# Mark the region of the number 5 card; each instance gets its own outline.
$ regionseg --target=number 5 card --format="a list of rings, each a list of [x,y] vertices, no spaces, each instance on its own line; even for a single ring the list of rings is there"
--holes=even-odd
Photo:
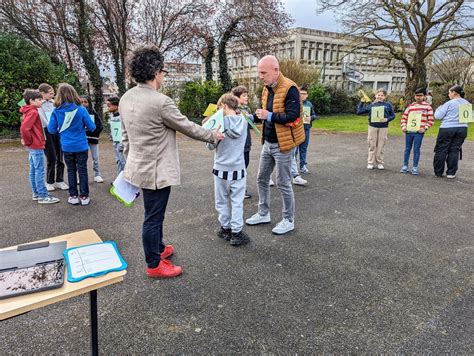
[[[420,111],[411,111],[408,116],[407,128],[407,132],[418,132],[421,128],[422,112]]]

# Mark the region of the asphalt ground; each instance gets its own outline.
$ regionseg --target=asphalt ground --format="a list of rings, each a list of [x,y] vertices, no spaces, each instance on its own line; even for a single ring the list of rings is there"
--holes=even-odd
[[[26,152],[16,143],[0,144],[0,248],[92,228],[105,240],[115,240],[129,267],[124,282],[99,290],[99,347],[102,354],[277,354],[421,352],[473,354],[473,320],[474,142],[466,142],[457,179],[435,178],[432,172],[434,139],[426,139],[423,144],[419,176],[399,174],[405,144],[402,137],[390,137],[386,147],[386,171],[366,170],[366,136],[353,134],[323,134],[313,130],[308,155],[311,170],[306,187],[295,186],[296,208],[296,230],[284,236],[271,235],[271,229],[281,218],[281,200],[276,187],[272,188],[272,224],[246,228],[252,242],[236,249],[215,236],[218,225],[214,204],[211,152],[203,144],[184,137],[179,138],[182,184],[172,188],[164,229],[166,242],[174,244],[176,252],[172,262],[184,267],[184,274],[177,279],[155,280],[146,277],[141,240],[143,205],[141,198],[133,208],[124,208],[108,194],[108,186],[116,175],[111,143],[104,139],[100,145],[103,184],[90,183],[91,205],[86,207],[67,205],[67,192],[55,192],[61,203],[45,206],[31,201]],[[83,295],[0,322],[0,354],[89,354],[89,295]],[[256,177],[261,146],[254,137],[248,184],[252,199],[245,201],[245,218],[255,213],[257,204]]]

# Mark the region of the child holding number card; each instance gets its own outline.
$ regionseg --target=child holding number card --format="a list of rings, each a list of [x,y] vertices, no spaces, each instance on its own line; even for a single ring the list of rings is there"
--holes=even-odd
[[[384,147],[387,140],[388,126],[390,121],[394,120],[395,116],[393,105],[389,102],[385,101],[387,93],[383,88],[376,91],[374,103],[368,104],[361,100],[357,108],[357,115],[368,114],[368,120],[369,124],[368,131],[368,142],[369,146],[368,153],[368,160],[367,169],[374,169],[375,165],[377,165],[377,169],[382,170],[384,169],[384,163],[383,159]]]
[[[75,205],[79,204],[84,205],[88,205],[90,201],[89,194],[87,163],[89,146],[88,146],[85,127],[90,131],[95,131],[96,126],[90,117],[88,111],[81,105],[81,100],[75,89],[70,84],[62,83],[58,88],[54,103],[56,107],[52,113],[48,126],[49,133],[54,134],[59,133],[62,151],[63,151],[68,173],[69,193],[68,203]],[[79,174],[80,196],[77,187],[77,174]]]
[[[124,147],[122,141],[122,124],[119,111],[119,104],[120,98],[116,96],[112,96],[107,101],[107,107],[110,114],[110,118],[109,122],[111,129],[111,134],[113,145],[114,152],[116,160],[117,168],[117,172],[119,173],[124,170],[126,161],[124,154]]]
[[[103,126],[100,118],[94,110],[91,104],[89,97],[85,95],[81,95],[81,101],[82,105],[87,109],[89,114],[96,125],[96,129],[93,131],[86,131],[87,140],[89,144],[91,156],[93,163],[94,181],[98,183],[102,183],[103,179],[101,176],[99,166],[99,136],[103,129]]]
[[[424,134],[434,123],[432,107],[425,101],[426,90],[422,88],[415,90],[415,102],[409,105],[404,112],[400,123],[402,131],[406,134],[405,147],[403,163],[400,173],[407,173],[410,154],[411,152],[412,146],[414,146],[414,152],[412,174],[414,175],[418,175],[418,167],[420,156],[420,150]]]
[[[473,115],[472,104],[464,98],[465,92],[461,86],[455,85],[449,89],[448,95],[450,100],[437,108],[434,114],[435,119],[442,120],[436,141],[434,161],[434,172],[437,177],[442,177],[445,169],[445,164],[447,164],[446,174],[448,179],[455,178],[458,167],[458,162],[462,153],[461,149],[468,132],[468,122],[473,122]]]
[[[246,174],[244,154],[244,149],[247,135],[248,123],[242,115],[237,113],[239,103],[237,97],[229,93],[222,96],[219,100],[218,106],[222,107],[224,111],[224,129],[225,139],[216,144],[207,143],[206,145],[210,150],[215,150],[213,170],[215,193],[215,207],[218,213],[218,217],[221,227],[217,234],[219,237],[229,241],[232,246],[237,246],[245,244],[250,240],[248,236],[243,230],[243,204],[246,187]]]

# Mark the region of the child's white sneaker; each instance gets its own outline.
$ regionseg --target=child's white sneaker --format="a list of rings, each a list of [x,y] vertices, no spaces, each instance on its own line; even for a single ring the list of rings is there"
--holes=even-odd
[[[95,176],[94,179],[94,181],[98,183],[102,183],[104,182],[103,178],[99,175],[100,176]]]
[[[81,196],[80,198],[80,202],[82,206],[88,205],[90,203],[90,199],[89,196]]]
[[[57,198],[50,196],[45,197],[47,198],[39,198],[38,201],[39,204],[51,204],[58,203],[60,200]]]
[[[311,174],[311,172],[307,167],[305,164],[300,170],[301,173],[306,174]]]
[[[56,182],[55,185],[56,188],[63,190],[68,190],[69,188],[69,186],[64,182]]]
[[[378,164],[377,167],[378,170],[384,170],[385,169],[383,165],[384,164]]]
[[[54,184],[46,184],[46,187],[47,191],[55,191],[55,187]]]
[[[374,165],[372,164],[368,164],[367,167],[367,169],[372,170],[374,169]]]
[[[302,177],[298,175],[299,176],[294,177],[293,180],[293,184],[298,185],[302,185],[302,186],[307,184],[307,180],[303,179]]]
[[[68,203],[74,205],[78,205],[79,203],[79,198],[76,196],[69,196],[68,201]]]
[[[271,179],[270,177],[269,186],[274,186],[275,184],[273,180],[272,181],[272,177]]]
[[[34,194],[32,196],[32,200],[34,201],[38,201],[39,200],[39,196]]]

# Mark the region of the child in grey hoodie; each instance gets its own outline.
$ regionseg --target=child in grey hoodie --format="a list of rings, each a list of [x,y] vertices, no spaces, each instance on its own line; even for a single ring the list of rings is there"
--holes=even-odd
[[[215,207],[219,215],[218,219],[221,225],[221,229],[217,234],[219,237],[229,241],[231,245],[236,246],[242,245],[249,242],[249,237],[243,230],[243,205],[246,188],[246,173],[244,155],[244,149],[247,133],[247,123],[242,115],[237,115],[236,111],[238,108],[238,98],[228,92],[222,96],[219,100],[224,111],[224,129],[225,139],[216,144],[206,143],[207,147],[211,150],[215,150],[213,170],[214,177],[215,197]]]

